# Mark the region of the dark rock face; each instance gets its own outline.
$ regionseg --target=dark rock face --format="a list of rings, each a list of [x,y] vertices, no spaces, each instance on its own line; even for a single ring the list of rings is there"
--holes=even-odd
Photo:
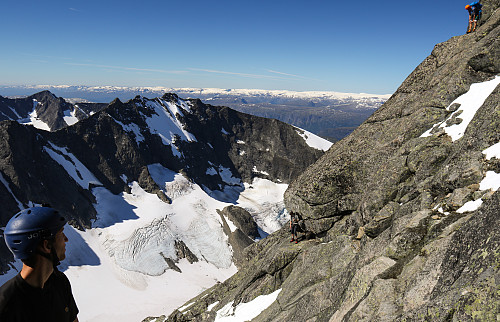
[[[174,270],[179,273],[182,273],[182,270],[176,265],[179,261],[179,259],[181,259],[186,258],[191,264],[195,262],[198,262],[198,259],[185,244],[182,240],[178,240],[180,241],[175,241],[175,245],[174,245],[176,252],[176,260],[175,260],[171,258],[167,257],[162,253],[161,254],[170,269]]]
[[[446,108],[457,98],[469,91],[471,84],[493,80],[500,72],[500,13],[498,1],[483,1],[486,18],[476,32],[453,38],[435,47],[432,53],[405,81],[394,95],[351,135],[332,146],[328,152],[291,183],[285,194],[287,210],[301,213],[307,229],[315,234],[316,238],[295,244],[288,243],[286,228],[246,248],[246,261],[237,274],[190,301],[195,303],[185,312],[173,312],[167,321],[213,321],[217,311],[233,301],[233,307],[281,289],[278,299],[251,321],[492,321],[497,319],[500,308],[499,288],[500,268],[500,233],[497,228],[500,192],[484,188],[480,184],[488,173],[500,173],[500,160],[494,157],[487,159],[482,151],[500,142],[500,86],[496,87],[479,109],[460,138],[454,140],[442,129],[436,129],[430,137],[421,135],[460,107]],[[462,123],[460,114],[450,124]],[[471,202],[482,205],[467,209]],[[209,312],[208,305],[216,304]]]
[[[263,118],[241,113],[225,107],[219,108],[204,104],[198,100],[194,100],[191,114],[186,115],[187,130],[194,134],[198,138],[202,138],[214,148],[209,150],[193,145],[199,152],[209,153],[225,151],[218,156],[222,164],[231,164],[231,169],[240,174],[243,181],[248,182],[257,175],[274,181],[278,180],[287,183],[299,175],[304,168],[322,155],[321,151],[310,148],[301,137],[297,135],[297,130],[290,126],[277,120]],[[298,153],[302,149],[312,152],[312,154]],[[202,182],[209,187],[213,185],[212,181]],[[255,168],[246,166],[250,163],[255,164]],[[196,165],[196,159],[187,161]],[[195,178],[203,174],[192,173]],[[216,124],[217,126],[206,126],[209,124]],[[295,149],[290,149],[291,145]]]
[[[233,222],[236,227],[242,231],[245,235],[250,237],[254,239],[261,237],[258,231],[257,225],[249,212],[242,208],[237,206],[228,206],[221,211],[221,214],[226,216]]]
[[[245,209],[235,206],[229,206],[218,212],[223,223],[223,231],[228,237],[228,241],[233,250],[233,255],[235,260],[235,264],[239,267],[246,262],[244,252],[246,248],[254,243],[252,238],[256,238],[260,237],[257,226],[250,214]],[[231,228],[232,224],[236,228]],[[227,223],[229,219],[230,223]]]
[[[3,206],[0,212],[1,227],[5,225],[12,215],[20,210],[20,205],[27,207],[31,202],[40,204],[46,202],[66,214],[68,219],[72,220],[74,224],[80,227],[88,223],[95,215],[95,211],[92,205],[94,198],[92,194],[75,183],[63,168],[49,156],[44,147],[50,146],[46,139],[33,128],[21,125],[16,122],[9,121],[0,123],[0,150],[2,155],[0,159],[0,172],[6,184],[1,185],[2,192],[0,196]]]
[[[253,244],[253,240],[246,235],[237,227],[234,231],[230,228],[230,224],[225,217],[222,212],[219,212],[220,217],[223,224],[223,229],[224,233],[228,236],[228,242],[231,247],[233,251],[233,256],[234,262],[237,267],[241,267],[241,265],[245,262],[243,253],[246,248],[252,244]]]
[[[180,241],[176,241],[175,244],[177,258],[186,258],[191,264],[195,262],[198,262],[198,259],[185,244],[181,239]]]

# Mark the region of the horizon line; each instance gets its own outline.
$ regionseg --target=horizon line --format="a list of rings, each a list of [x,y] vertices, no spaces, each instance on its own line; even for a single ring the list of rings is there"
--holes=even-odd
[[[49,88],[62,89],[74,87],[78,87],[88,89],[109,89],[126,90],[124,89],[142,91],[147,90],[155,92],[167,90],[188,91],[199,91],[200,93],[205,92],[205,94],[215,93],[215,91],[220,92],[232,93],[236,94],[240,91],[269,92],[273,92],[276,94],[282,93],[283,94],[287,93],[330,94],[353,95],[368,97],[378,97],[389,98],[392,94],[384,94],[360,92],[343,92],[330,90],[304,90],[272,89],[246,88],[232,88],[210,87],[178,87],[156,86],[130,86],[108,85],[76,85],[60,84],[56,85],[52,84],[32,84],[10,85],[0,84],[0,87],[9,88],[30,88],[37,89]]]

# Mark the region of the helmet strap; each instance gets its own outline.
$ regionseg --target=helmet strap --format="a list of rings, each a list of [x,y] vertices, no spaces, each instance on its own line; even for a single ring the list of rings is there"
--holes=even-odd
[[[60,265],[60,261],[56,252],[55,248],[53,247],[51,248],[52,262],[55,269],[58,265]]]
[[[46,253],[40,250],[37,250],[37,254],[38,254],[50,260],[55,268],[56,267],[60,264],[60,261],[56,252],[56,251],[52,244],[50,253]],[[51,242],[50,239],[49,242]]]

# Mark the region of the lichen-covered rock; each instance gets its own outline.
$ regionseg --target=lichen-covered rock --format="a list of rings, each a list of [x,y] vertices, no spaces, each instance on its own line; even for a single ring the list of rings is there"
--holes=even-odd
[[[382,276],[396,264],[395,261],[387,257],[378,257],[369,264],[357,270],[347,289],[341,306],[331,317],[330,321],[340,321],[345,318],[349,318],[351,310],[368,294],[373,285],[373,281]]]
[[[392,225],[393,219],[397,217],[397,214],[400,209],[399,203],[394,202],[390,202],[380,210],[376,216],[363,228],[365,232],[369,237],[374,238]]]

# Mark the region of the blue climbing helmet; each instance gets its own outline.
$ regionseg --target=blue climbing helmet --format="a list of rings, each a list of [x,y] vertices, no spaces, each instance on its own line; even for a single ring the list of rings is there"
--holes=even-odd
[[[54,238],[57,233],[67,222],[65,218],[54,209],[49,207],[33,207],[21,211],[14,215],[9,221],[4,231],[4,236],[7,246],[14,255],[15,258],[21,260],[26,259],[33,255],[40,241],[42,240]]]
[[[467,11],[468,10],[470,9],[476,11],[481,11],[482,5],[480,2],[481,1],[476,1],[474,2],[473,2],[466,6]]]

